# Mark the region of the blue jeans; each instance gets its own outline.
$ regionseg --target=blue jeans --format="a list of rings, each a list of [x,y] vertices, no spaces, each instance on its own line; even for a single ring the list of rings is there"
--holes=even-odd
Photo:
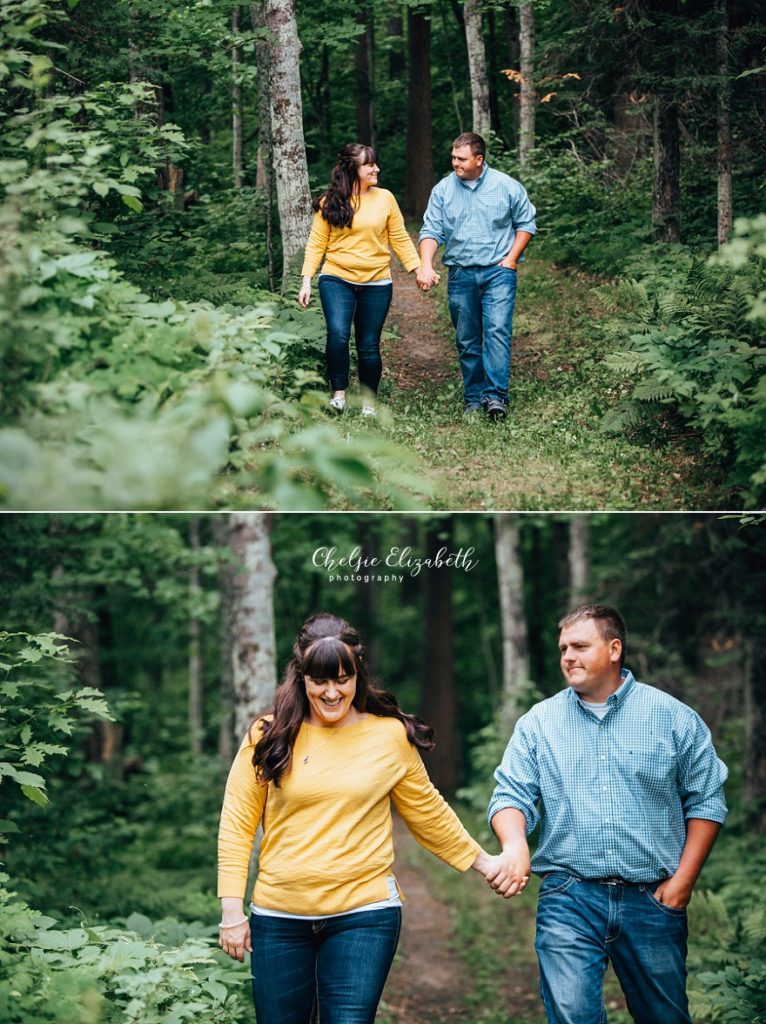
[[[537,915],[536,949],[540,968],[542,996],[549,1024],[605,1024],[607,1018],[603,997],[603,983],[608,959],[612,963],[634,1020],[640,1024],[691,1024],[686,993],[686,954],[687,924],[686,911],[667,907],[655,900],[652,894],[658,883],[641,886],[616,885],[585,881],[563,870],[547,874],[541,883]]]
[[[392,297],[392,285],[355,285],[332,275],[321,275],[319,282],[319,292],[327,327],[326,362],[330,385],[333,390],[345,390],[349,383],[349,344],[352,322],[354,327],[360,385],[376,394],[382,371],[380,348],[380,338]]]
[[[486,267],[464,267],[450,266],[448,276],[448,295],[451,318],[456,331],[456,342],[463,380],[465,406],[482,405],[493,399],[507,405],[510,370],[512,322],[515,302],[517,278],[515,271],[498,265]]]
[[[311,921],[251,914],[253,992],[257,1024],[309,1024],[316,997],[321,1024],[373,1024],[381,995],[397,947],[401,923],[401,909],[396,906]]]

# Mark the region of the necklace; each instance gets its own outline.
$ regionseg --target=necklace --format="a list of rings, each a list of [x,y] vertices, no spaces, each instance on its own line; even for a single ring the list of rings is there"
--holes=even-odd
[[[303,759],[302,763],[305,765],[309,764],[312,753],[315,754],[323,749],[323,747],[330,743],[337,734],[338,730],[333,728],[323,729],[323,732],[330,734],[320,737],[324,741],[315,746],[312,742],[312,734],[310,731],[307,736],[308,749]]]

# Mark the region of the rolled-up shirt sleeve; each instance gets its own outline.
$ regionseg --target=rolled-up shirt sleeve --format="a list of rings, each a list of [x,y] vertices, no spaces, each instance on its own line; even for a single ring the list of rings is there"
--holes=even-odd
[[[728,776],[727,766],[718,757],[714,748],[710,731],[700,717],[690,709],[683,728],[676,729],[676,739],[678,755],[678,786],[685,819],[700,818],[724,824],[727,816],[727,807],[724,795],[723,786]]]
[[[511,197],[511,208],[513,225],[515,230],[528,232],[533,235],[537,233],[536,220],[536,208],[531,202],[526,191],[523,186],[515,182],[516,187]]]
[[[526,821],[526,830],[527,836],[533,831],[541,818],[537,805],[540,798],[539,770],[536,757],[534,732],[526,716],[521,717],[507,746],[500,765],[495,772],[496,786],[490,801],[487,814],[490,825],[495,814],[508,807],[517,809],[524,814]]]
[[[444,231],[443,214],[444,197],[440,189],[436,187],[432,190],[424,216],[423,224],[418,239],[418,243],[427,238],[435,239],[439,245],[443,244],[446,236]]]

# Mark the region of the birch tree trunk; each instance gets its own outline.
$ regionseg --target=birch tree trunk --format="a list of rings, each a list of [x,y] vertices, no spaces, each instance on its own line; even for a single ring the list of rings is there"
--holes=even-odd
[[[297,31],[294,0],[265,0],[265,24],[268,31],[268,58],[271,126],[278,209],[283,252],[283,290],[287,289],[292,265],[305,248],[312,214],[306,152],[303,130],[299,60],[301,45]]]
[[[276,674],[273,604],[273,584],[276,572],[272,561],[269,534],[269,516],[265,513],[231,513],[229,517],[229,542],[235,557],[232,602],[232,660],[235,736],[241,739],[256,716],[266,710],[272,702],[277,683]]]
[[[527,165],[529,156],[535,145],[535,129],[536,95],[534,81],[534,65],[535,33],[534,10],[531,2],[521,2],[519,6],[519,18],[520,72],[521,76],[520,103],[519,160],[522,169]]]
[[[579,605],[584,603],[588,580],[588,558],[589,524],[587,515],[578,515],[572,517],[569,524],[569,540],[568,555],[569,577],[569,609],[572,610]]]
[[[189,642],[188,665],[189,684],[188,699],[188,715],[190,746],[192,754],[201,754],[203,726],[202,714],[203,698],[201,646],[201,623],[196,610],[200,599],[200,573],[196,558],[189,571],[189,598],[190,608],[188,624]],[[200,520],[195,515],[190,522],[190,547],[194,556],[198,556],[200,549]]]
[[[233,40],[232,51],[232,168],[234,188],[238,189],[242,187],[243,172],[243,110],[242,87],[239,75],[240,51],[237,41],[240,31],[240,7],[237,3],[231,10],[231,28]]]
[[[499,513],[494,516],[496,561],[500,602],[503,676],[501,718],[504,729],[510,733],[519,715],[519,701],[523,687],[529,678],[529,664],[528,635],[524,604],[524,575],[519,546],[519,518],[517,514]]]
[[[426,763],[430,777],[438,789],[445,793],[455,793],[460,775],[460,750],[457,731],[457,701],[455,687],[453,659],[452,598],[451,568],[428,568],[425,583],[426,590],[425,641],[425,669],[421,702],[422,717],[434,728],[436,736],[436,749],[427,755]],[[426,540],[426,556],[433,559],[441,547],[451,548],[451,521],[447,519],[435,519],[429,524]]]
[[[730,65],[729,52],[729,21],[728,0],[717,0],[716,8],[718,19],[717,46],[718,79],[717,98],[717,169],[718,175],[717,220],[717,239],[719,248],[727,242],[731,234],[733,222],[732,179],[731,93]]]
[[[472,101],[472,130],[482,136],[485,140],[489,141],[490,120],[489,97],[485,48],[482,27],[482,19],[481,0],[465,0],[464,9],[464,16]]]

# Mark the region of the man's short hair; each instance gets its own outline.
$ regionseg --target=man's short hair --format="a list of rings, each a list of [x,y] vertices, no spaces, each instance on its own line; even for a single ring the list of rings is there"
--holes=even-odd
[[[472,155],[481,155],[486,158],[486,145],[484,139],[476,133],[472,132],[465,132],[458,136],[454,141],[452,145],[453,149],[465,146],[470,146]]]
[[[581,606],[573,610],[559,621],[558,626],[560,630],[574,625],[583,620],[591,619],[595,623],[601,639],[607,643],[613,639],[618,639],[621,643],[621,651],[620,668],[624,663],[627,646],[627,632],[624,620],[616,609],[605,605],[592,604]]]

